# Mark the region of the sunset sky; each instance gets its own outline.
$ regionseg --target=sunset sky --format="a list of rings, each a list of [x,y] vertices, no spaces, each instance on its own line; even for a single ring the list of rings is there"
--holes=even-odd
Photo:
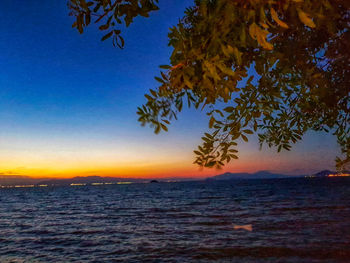
[[[208,120],[203,111],[185,110],[171,126],[169,132],[155,135],[152,129],[139,126],[136,113],[137,107],[145,102],[144,94],[150,89],[158,86],[154,76],[159,74],[159,65],[168,63],[171,50],[167,45],[167,35],[169,27],[175,25],[191,1],[186,0],[160,1],[160,11],[151,13],[150,18],[139,18],[128,28],[121,32],[126,42],[124,50],[114,48],[110,41],[100,42],[101,34],[96,27],[90,26],[82,36],[71,25],[74,19],[68,16],[66,1],[2,0],[0,31],[0,124],[0,174],[18,174],[39,177],[70,177],[78,175],[89,175],[139,177],[201,177],[226,172],[254,172],[260,170],[267,170],[292,174],[312,173],[324,169],[334,169],[334,159],[339,150],[332,135],[308,133],[302,142],[297,143],[291,152],[276,153],[276,149],[264,149],[260,152],[256,137],[250,135],[248,144],[240,144],[239,160],[231,163],[222,170],[200,170],[192,163],[194,159],[193,150],[200,142],[200,138],[203,132],[207,131]]]

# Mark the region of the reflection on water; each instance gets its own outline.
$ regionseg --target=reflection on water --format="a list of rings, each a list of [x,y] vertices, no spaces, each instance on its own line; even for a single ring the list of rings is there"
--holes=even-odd
[[[234,229],[237,230],[241,229],[244,230],[249,231],[253,231],[253,228],[251,224],[247,224],[249,225],[234,225]]]
[[[302,179],[266,180],[262,181],[202,182],[116,185],[68,187],[53,187],[0,189],[0,262],[350,262],[350,178]]]

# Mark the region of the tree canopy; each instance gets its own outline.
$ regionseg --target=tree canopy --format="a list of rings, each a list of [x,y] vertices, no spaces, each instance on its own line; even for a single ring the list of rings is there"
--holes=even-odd
[[[350,2],[346,0],[198,0],[186,10],[184,16],[176,26],[169,29],[169,44],[173,49],[169,65],[162,65],[160,75],[156,79],[161,84],[146,95],[147,103],[138,109],[139,120],[142,125],[150,124],[156,134],[162,130],[167,131],[170,123],[181,112],[184,105],[205,111],[208,116],[210,131],[202,137],[203,143],[194,151],[196,164],[207,167],[218,167],[238,157],[237,140],[248,141],[249,135],[257,133],[261,147],[264,143],[279,150],[289,150],[308,130],[331,132],[336,136],[343,155],[336,158],[337,167],[342,170],[350,161],[350,6]],[[89,25],[92,16],[96,17],[95,23],[100,23],[99,29],[107,31],[102,40],[112,37],[114,46],[124,47],[124,42],[118,25],[124,22],[127,27],[135,16],[148,16],[151,11],[158,9],[157,1],[147,0],[70,0],[69,6],[76,19],[74,26],[82,33],[84,27]]]

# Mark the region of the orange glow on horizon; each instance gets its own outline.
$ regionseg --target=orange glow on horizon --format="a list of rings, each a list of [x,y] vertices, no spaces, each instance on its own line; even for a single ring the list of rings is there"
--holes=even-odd
[[[193,164],[175,163],[168,163],[166,164],[140,164],[131,166],[109,167],[82,167],[66,168],[62,169],[58,168],[34,168],[30,169],[23,167],[12,169],[9,168],[0,170],[0,176],[6,177],[7,176],[27,176],[36,179],[48,178],[61,179],[66,179],[78,176],[86,177],[88,176],[114,177],[144,179],[149,178],[173,178],[180,177],[178,178],[192,177],[202,178],[222,172],[214,169],[208,169],[202,170]]]
[[[236,166],[233,167],[229,165],[221,169],[216,169],[200,168],[190,162],[158,163],[148,163],[129,165],[122,165],[118,167],[109,166],[99,167],[97,164],[95,168],[91,164],[88,166],[84,164],[74,167],[66,167],[59,168],[53,167],[45,167],[31,168],[21,167],[13,168],[9,167],[3,168],[0,165],[0,176],[13,176],[17,175],[24,176],[28,176],[35,179],[49,178],[60,179],[66,179],[78,176],[86,177],[87,176],[116,177],[142,179],[153,178],[157,179],[166,178],[204,178],[227,172],[255,172],[260,169],[259,165],[250,164],[246,162],[238,161],[234,164]]]
[[[84,177],[89,176],[114,177],[142,179],[183,178],[204,178],[228,172],[237,173],[243,172],[252,173],[263,170],[276,171],[280,172],[284,171],[293,170],[296,166],[306,170],[308,166],[301,157],[293,162],[281,155],[277,157],[257,151],[253,153],[245,152],[241,152],[240,159],[235,160],[219,170],[214,168],[210,169],[206,168],[202,169],[193,163],[193,156],[191,152],[172,152],[162,153],[160,148],[147,154],[144,152],[140,155],[122,154],[118,151],[94,151],[86,152],[82,151],[62,153],[33,151],[23,152],[11,152],[5,151],[0,157],[0,176],[13,176],[17,175],[26,176],[37,179],[66,179],[78,176]]]

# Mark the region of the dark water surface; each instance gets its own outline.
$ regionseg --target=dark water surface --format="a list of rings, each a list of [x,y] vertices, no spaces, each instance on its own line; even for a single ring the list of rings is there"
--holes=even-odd
[[[255,180],[221,182],[196,182],[65,187],[13,189],[0,189],[0,262],[173,262],[350,262],[350,178]],[[233,225],[253,224],[253,231],[235,230]]]

